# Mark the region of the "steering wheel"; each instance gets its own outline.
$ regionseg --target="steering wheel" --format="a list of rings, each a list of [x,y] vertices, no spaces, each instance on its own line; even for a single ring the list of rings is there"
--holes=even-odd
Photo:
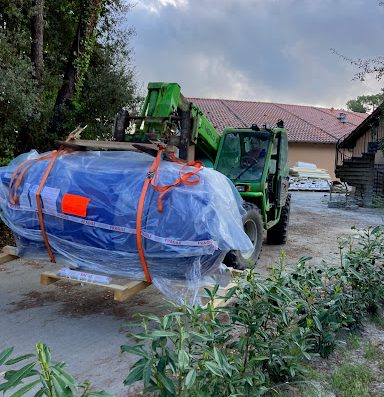
[[[249,156],[245,155],[241,157],[240,162],[240,166],[243,168],[251,167],[257,164],[258,162],[258,160],[251,156]]]

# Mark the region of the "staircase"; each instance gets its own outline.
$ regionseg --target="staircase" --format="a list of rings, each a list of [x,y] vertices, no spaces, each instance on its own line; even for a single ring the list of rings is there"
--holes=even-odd
[[[348,159],[344,159],[342,165],[337,165],[335,171],[336,177],[352,186],[356,188],[355,197],[357,200],[361,199],[363,206],[368,207],[372,205],[372,203],[374,192],[374,165],[375,153],[363,153],[361,157],[354,156]]]

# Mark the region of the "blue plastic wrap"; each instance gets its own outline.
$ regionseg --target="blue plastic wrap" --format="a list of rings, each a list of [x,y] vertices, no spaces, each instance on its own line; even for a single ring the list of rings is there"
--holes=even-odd
[[[58,157],[48,177],[41,195],[44,215],[44,223],[49,241],[59,263],[65,263],[75,268],[141,280],[145,279],[138,253],[136,238],[136,218],[139,199],[145,178],[154,158],[148,155],[134,152],[77,152],[70,154],[63,154]],[[143,214],[142,228],[143,244],[149,271],[154,282],[161,290],[162,280],[194,283],[218,270],[224,257],[229,250],[252,250],[252,244],[244,232],[242,225],[242,199],[229,180],[223,174],[204,168],[198,172],[200,183],[192,186],[179,185],[170,190],[163,198],[163,212],[159,212],[157,200],[159,193],[150,186],[146,198]],[[17,191],[19,203],[15,205],[10,204],[8,192],[10,180],[16,168],[23,160],[41,157],[37,152],[33,151],[14,159],[9,166],[0,168],[0,216],[15,234],[20,256],[43,260],[49,259],[40,229],[36,201],[36,191],[50,160],[35,161],[25,174]],[[161,185],[171,184],[178,178],[182,166],[172,162],[162,161],[159,167],[157,183]],[[63,197],[68,194],[87,199],[85,216],[63,212]]]

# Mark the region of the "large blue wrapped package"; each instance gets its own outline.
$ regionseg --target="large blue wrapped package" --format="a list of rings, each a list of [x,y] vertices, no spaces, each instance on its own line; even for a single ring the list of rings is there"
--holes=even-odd
[[[136,218],[139,200],[145,178],[154,158],[145,154],[133,152],[75,152],[59,155],[46,181],[41,194],[44,224],[49,243],[59,263],[65,263],[73,267],[111,275],[125,276],[133,279],[146,280],[138,252],[136,237]],[[158,193],[150,184],[143,209],[142,238],[145,256],[152,279],[183,280],[206,274],[217,268],[229,250],[247,251],[252,249],[252,244],[242,229],[242,199],[229,180],[222,174],[210,169],[203,168],[198,173],[199,183],[193,186],[180,184],[164,195],[162,213],[158,208]],[[10,181],[18,166],[27,160],[42,158],[37,152],[33,151],[15,158],[9,166],[0,168],[0,216],[15,234],[20,256],[42,260],[49,259],[40,227],[36,198],[36,192],[51,159],[34,161],[21,178],[20,173],[23,167],[15,174],[19,184],[16,192],[17,203],[13,205],[9,193]],[[190,168],[182,169],[182,165],[174,162],[161,161],[158,171],[156,184],[169,185],[179,178],[180,172],[187,172]]]

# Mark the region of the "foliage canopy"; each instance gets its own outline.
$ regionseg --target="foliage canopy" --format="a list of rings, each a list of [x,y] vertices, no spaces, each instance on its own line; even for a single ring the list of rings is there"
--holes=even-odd
[[[115,113],[124,106],[134,110],[140,99],[137,92],[129,45],[130,38],[134,32],[130,29],[123,28],[122,19],[130,9],[119,0],[77,1],[68,0],[61,2],[50,0],[0,0],[0,165],[5,163],[18,154],[34,148],[41,150],[52,149],[54,140],[63,138],[80,123],[88,125],[87,138],[110,137]],[[43,68],[41,78],[38,78],[31,47],[36,40],[42,41],[42,50]],[[66,83],[67,70],[72,69],[74,75],[72,90],[64,105],[60,105],[58,100],[63,87]],[[37,16],[39,3],[42,11],[40,27],[41,37],[34,37],[31,27],[33,18]],[[58,103],[62,108],[64,117],[60,121],[59,127],[52,129],[52,123]],[[75,41],[80,41],[73,51]]]

